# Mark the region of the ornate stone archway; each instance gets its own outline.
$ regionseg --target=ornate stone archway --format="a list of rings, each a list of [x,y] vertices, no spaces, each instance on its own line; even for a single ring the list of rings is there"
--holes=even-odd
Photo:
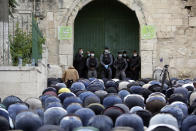
[[[141,39],[141,34],[140,37],[140,41],[139,46],[140,44],[141,65],[141,77],[144,78],[148,77],[152,77],[153,69],[154,66],[155,68],[156,54],[156,48],[157,38],[149,39],[147,40]],[[66,40],[60,40],[59,49],[59,64],[60,66],[65,68],[73,63],[73,57],[74,39],[74,35],[73,36],[72,39]],[[77,15],[80,10],[89,3],[93,1],[93,0],[76,0],[72,2],[71,8],[65,15],[60,23],[60,26],[68,26],[72,27],[72,32],[74,33],[74,22]],[[143,25],[151,25],[154,23],[151,21],[149,22],[147,18],[147,14],[145,13],[145,9],[141,0],[117,0],[122,3],[132,10],[135,11],[137,17],[139,21],[140,27]],[[65,62],[65,58],[67,59]]]

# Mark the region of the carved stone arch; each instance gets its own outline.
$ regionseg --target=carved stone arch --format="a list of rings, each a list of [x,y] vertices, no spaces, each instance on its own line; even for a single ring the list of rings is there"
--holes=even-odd
[[[67,14],[66,12],[66,16],[62,19],[61,24],[62,25],[68,26],[69,24],[69,26],[74,23],[74,21],[79,11],[84,7],[91,2],[95,1],[93,0],[76,0],[71,4],[71,8]],[[144,13],[144,7],[143,9],[141,0],[116,0],[119,2],[123,4],[129,8],[130,9],[134,11],[135,11],[137,17],[140,24],[140,25],[144,25],[148,24],[147,21],[147,20]],[[129,2],[126,2],[127,1]]]

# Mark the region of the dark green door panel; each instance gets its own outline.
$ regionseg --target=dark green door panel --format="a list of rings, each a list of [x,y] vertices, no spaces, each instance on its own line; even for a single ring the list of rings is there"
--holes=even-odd
[[[96,1],[92,2],[86,6],[80,11],[79,11],[78,15],[75,20],[74,27],[74,52],[75,54],[79,47],[84,49],[84,51],[91,50],[95,51],[96,55],[100,55],[103,51],[105,46],[109,47],[113,55],[117,56],[116,55],[118,51],[126,50],[130,55],[133,50],[139,50],[139,23],[135,14],[135,13],[125,6],[115,0],[94,0]]]
[[[101,47],[104,47],[104,33],[103,35],[104,30],[103,23],[104,23],[103,19],[84,19],[86,20],[81,20],[79,24],[75,26],[75,34],[78,34],[76,35],[75,36],[74,43],[75,51],[74,49],[75,53],[79,48],[83,48],[85,52],[86,51],[89,50],[89,51],[93,50],[98,54],[100,54],[96,52],[100,52]],[[84,25],[88,25],[89,26],[84,26]],[[78,29],[80,30],[77,30]]]

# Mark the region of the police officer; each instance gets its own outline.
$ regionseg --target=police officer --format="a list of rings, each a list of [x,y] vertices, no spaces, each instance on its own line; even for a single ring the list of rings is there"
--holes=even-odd
[[[123,58],[126,60],[127,64],[128,64],[130,60],[129,56],[128,56],[126,51],[123,51]],[[130,75],[128,74],[130,74],[128,69],[127,67],[125,71],[126,77],[129,77],[130,79]]]
[[[123,57],[126,61],[128,63],[130,58],[128,57],[130,56],[128,56],[126,51],[123,51]]]
[[[114,66],[116,70],[116,74],[115,78],[120,79],[121,78],[123,80],[127,79],[126,78],[126,76],[125,71],[127,67],[127,63],[125,59],[124,60],[122,52],[118,52],[118,54],[117,58],[114,62]]]
[[[85,54],[86,55],[85,59],[85,63],[87,62],[87,60],[90,56],[90,51],[87,50]],[[85,64],[85,68],[84,67],[85,73],[85,78],[88,78],[88,68],[86,64]]]
[[[83,49],[81,48],[77,51],[79,52],[75,55],[73,64],[76,70],[78,71],[79,75],[80,78],[84,78],[85,76],[85,64],[86,66],[85,57],[83,55]]]
[[[86,51],[86,60],[90,57],[91,53],[90,51]]]
[[[88,59],[87,57],[86,65],[88,69],[88,78],[97,78],[97,70],[96,70],[98,67],[98,60],[95,56],[94,52],[93,51],[90,53],[90,57]]]
[[[129,63],[129,67],[131,71],[131,78],[134,80],[138,80],[139,78],[139,76],[141,68],[141,59],[136,50],[134,50],[133,53],[132,57],[130,59]]]
[[[111,67],[113,63],[113,59],[112,55],[111,55],[108,47],[106,47],[103,54],[101,54],[100,58],[100,62],[102,66],[103,69],[101,73],[101,77],[104,78],[112,79],[112,72]]]

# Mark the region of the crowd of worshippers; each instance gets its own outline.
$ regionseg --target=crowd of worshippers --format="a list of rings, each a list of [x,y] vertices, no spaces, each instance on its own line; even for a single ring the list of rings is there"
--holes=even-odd
[[[0,104],[0,131],[12,130],[29,131],[196,131],[196,79],[183,79],[171,78],[172,88],[169,87],[169,83],[167,80],[164,84],[164,88],[162,88],[161,83],[158,81],[150,79],[142,79],[137,81],[129,80],[124,81],[117,79],[99,79],[95,78],[83,79],[77,79],[69,88],[66,84],[62,82],[62,79],[52,78],[48,78],[48,87],[44,90],[39,98],[27,98],[26,100],[22,100],[18,97],[13,95],[5,97]]]
[[[105,47],[103,54],[101,54],[99,61],[101,62],[98,62],[98,58],[95,56],[95,52],[93,51],[89,52],[88,50],[86,58],[84,55],[83,49],[80,48],[76,55],[75,54],[73,65],[78,72],[80,78],[93,78],[91,77],[97,78],[98,76],[97,72],[98,68],[99,66],[100,68],[100,76],[102,79],[105,78],[110,79],[115,78],[119,79],[124,80],[127,78],[129,78],[133,80],[137,80],[139,79],[141,64],[140,56],[138,55],[137,51],[134,50],[132,56],[130,57],[128,56],[126,51],[118,52],[118,54],[117,58],[114,58],[114,57],[110,52],[109,48]]]

